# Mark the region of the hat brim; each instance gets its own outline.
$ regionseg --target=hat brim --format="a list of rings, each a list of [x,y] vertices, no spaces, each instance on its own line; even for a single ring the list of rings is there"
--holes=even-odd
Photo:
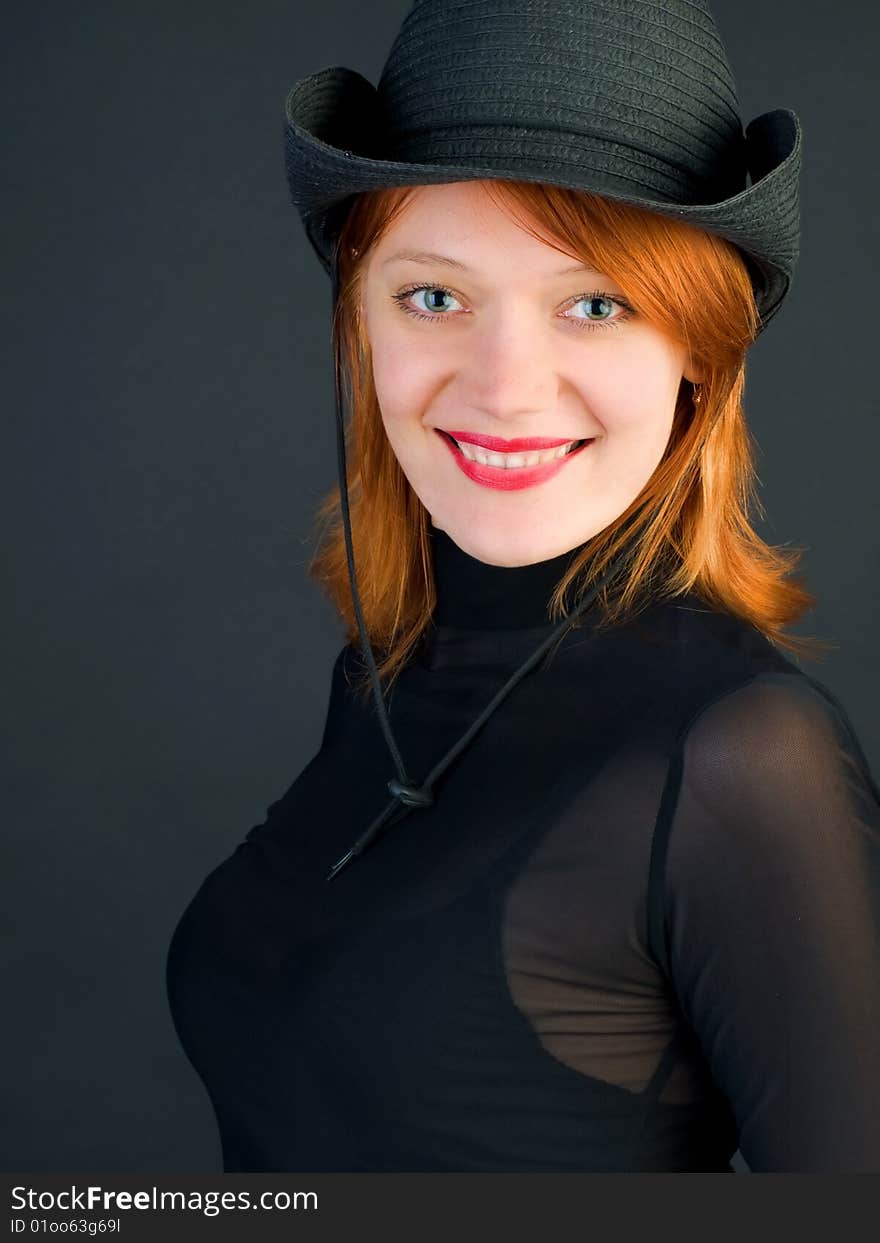
[[[383,127],[377,89],[362,75],[344,66],[330,66],[298,81],[284,100],[285,165],[291,199],[300,213],[309,241],[326,271],[330,273],[333,249],[349,198],[379,188],[487,179],[533,181],[590,191],[701,227],[729,239],[743,251],[751,271],[762,330],[778,310],[789,289],[799,255],[799,181],[802,136],[799,120],[793,110],[782,108],[766,112],[750,122],[745,131],[749,185],[735,195],[718,202],[688,204],[672,203],[629,193],[624,182],[580,161],[559,167],[559,174],[548,175],[546,167],[498,157],[485,166],[410,162],[385,159],[381,154]]]

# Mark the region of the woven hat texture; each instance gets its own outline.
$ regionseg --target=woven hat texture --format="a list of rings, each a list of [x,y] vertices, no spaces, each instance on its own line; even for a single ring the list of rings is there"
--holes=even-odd
[[[725,237],[741,249],[752,277],[762,330],[779,309],[791,285],[799,253],[799,190],[801,127],[795,111],[782,107],[762,114],[743,127],[733,74],[708,0],[416,0],[403,20],[376,87],[353,68],[326,66],[294,84],[284,100],[284,159],[290,195],[318,258],[330,273],[336,239],[354,195],[377,188],[480,179],[521,179],[592,191],[682,220]]]

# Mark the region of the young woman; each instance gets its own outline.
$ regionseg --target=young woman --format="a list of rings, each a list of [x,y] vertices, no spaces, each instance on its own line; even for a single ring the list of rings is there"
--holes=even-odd
[[[168,956],[169,997],[180,1038],[216,1107],[226,1171],[727,1171],[738,1147],[752,1171],[880,1171],[880,794],[843,706],[793,659],[820,646],[785,632],[814,599],[791,575],[797,556],[765,545],[748,521],[755,469],[742,403],[746,353],[788,291],[796,248],[797,119],[783,111],[755,121],[737,188],[735,145],[720,132],[731,94],[722,51],[706,4],[584,5],[572,34],[572,6],[516,6],[415,4],[390,54],[374,109],[363,78],[336,68],[304,80],[288,99],[288,174],[311,241],[333,276],[340,482],[320,510],[322,543],[312,569],[346,621],[320,750],[266,816],[206,879],[179,921]],[[620,120],[623,87],[655,116]]]

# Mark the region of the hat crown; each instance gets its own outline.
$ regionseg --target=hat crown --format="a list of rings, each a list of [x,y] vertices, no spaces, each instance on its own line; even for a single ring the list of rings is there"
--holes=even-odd
[[[622,192],[649,193],[661,201],[680,203],[716,202],[746,187],[747,161],[740,109],[730,64],[707,0],[415,0],[396,35],[378,84],[378,101],[387,154],[393,159],[438,164],[461,164],[463,128],[475,163],[484,147],[498,154],[509,143],[510,157],[524,164],[545,162],[557,135],[559,158],[601,169]]]

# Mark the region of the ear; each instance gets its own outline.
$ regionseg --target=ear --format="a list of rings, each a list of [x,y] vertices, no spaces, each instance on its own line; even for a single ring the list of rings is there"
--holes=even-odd
[[[697,384],[703,382],[703,375],[701,371],[691,365],[689,359],[683,373],[683,378],[692,383]]]

